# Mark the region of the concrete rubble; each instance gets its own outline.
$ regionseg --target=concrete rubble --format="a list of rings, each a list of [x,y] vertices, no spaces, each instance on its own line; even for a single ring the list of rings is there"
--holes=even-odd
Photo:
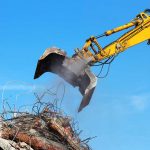
[[[0,138],[0,149],[5,150],[17,150],[15,149],[24,150],[28,150],[26,149],[30,150],[33,150],[30,146],[23,142],[21,142],[17,143],[10,140],[5,140],[7,139]]]
[[[86,142],[82,142],[80,138],[79,139],[79,134],[74,130],[72,125],[71,122],[71,118],[67,116],[64,116],[60,113],[53,111],[48,108],[43,108],[43,110],[39,113],[35,114],[25,113],[21,113],[16,116],[12,118],[6,119],[1,120],[1,130],[0,135],[1,133],[0,142],[0,150],[88,150],[90,149]]]

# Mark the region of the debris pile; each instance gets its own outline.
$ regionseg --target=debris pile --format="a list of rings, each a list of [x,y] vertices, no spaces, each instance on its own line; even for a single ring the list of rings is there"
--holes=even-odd
[[[81,132],[80,130],[75,128],[75,124],[73,121],[73,119],[68,116],[63,114],[60,110],[56,109],[52,103],[43,103],[39,98],[39,101],[35,103],[32,109],[35,113],[12,111],[8,114],[13,113],[13,117],[7,118],[7,119],[2,115],[0,123],[0,129],[1,127],[0,134],[0,150],[55,150],[90,150],[90,148],[87,143],[88,143],[91,138],[88,138],[84,140],[80,140],[79,136]]]

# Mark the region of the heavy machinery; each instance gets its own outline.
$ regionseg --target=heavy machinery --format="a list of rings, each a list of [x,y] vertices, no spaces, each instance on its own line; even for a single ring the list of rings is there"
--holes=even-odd
[[[47,49],[39,60],[37,66],[35,73],[34,78],[35,79],[42,75],[43,73],[47,72],[51,72],[57,74],[73,86],[75,87],[79,87],[80,92],[83,96],[80,106],[78,110],[80,112],[83,108],[89,104],[91,98],[97,83],[97,77],[90,71],[90,67],[95,66],[103,65],[112,62],[116,55],[124,51],[130,47],[140,43],[146,40],[148,40],[148,44],[150,44],[150,9],[147,9],[143,12],[142,12],[135,17],[132,21],[122,26],[120,26],[111,30],[104,32],[104,34],[97,36],[92,36],[86,40],[86,41],[82,49],[75,49],[75,53],[71,57],[67,57],[65,52],[58,48],[49,48]],[[130,28],[128,31],[116,40],[112,42],[104,47],[103,46],[102,48],[97,39],[98,39],[105,36],[106,37],[123,30],[127,29]]]

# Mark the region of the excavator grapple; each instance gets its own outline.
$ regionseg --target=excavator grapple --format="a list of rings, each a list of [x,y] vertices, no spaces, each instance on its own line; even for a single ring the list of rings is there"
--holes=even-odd
[[[97,79],[93,73],[91,73],[90,68],[86,59],[82,59],[77,55],[73,55],[73,57],[71,58],[67,57],[65,52],[64,52],[57,48],[48,48],[44,53],[40,59],[39,59],[35,73],[34,78],[35,79],[39,77],[44,73],[47,72],[51,72],[57,74],[74,87],[79,87],[79,90],[83,96],[83,98],[79,108],[78,111],[81,111],[85,106],[89,104],[90,100],[95,88],[97,81]]]
[[[79,87],[79,90],[83,96],[80,106],[78,110],[79,111],[80,111],[86,106],[89,104],[91,98],[97,83],[97,77],[90,71],[90,67],[94,65],[97,66],[101,66],[102,69],[105,63],[106,64],[110,64],[118,54],[133,46],[145,41],[148,41],[148,44],[150,44],[150,9],[147,9],[139,14],[132,20],[128,23],[113,29],[109,30],[98,36],[92,36],[86,40],[85,44],[84,45],[81,50],[77,49],[75,50],[75,54],[74,54],[70,57],[66,56],[66,53],[60,49],[56,48],[49,48],[44,52],[43,56],[39,59],[36,70],[34,78],[36,79],[44,73],[47,72],[51,72],[57,74],[69,83],[74,87]],[[123,30],[126,30],[124,29],[129,29],[128,31],[124,33],[124,34],[114,41],[110,42],[109,44],[104,47],[103,46],[102,48],[97,39],[101,38],[105,36],[106,37]]]

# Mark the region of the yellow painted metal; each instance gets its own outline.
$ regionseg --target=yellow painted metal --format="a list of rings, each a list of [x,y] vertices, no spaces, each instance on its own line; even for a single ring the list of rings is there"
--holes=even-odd
[[[142,12],[133,20],[130,22],[122,26],[109,30],[104,33],[105,36],[108,36],[112,34],[123,30],[131,27],[135,27],[129,31],[116,40],[105,47],[103,48],[100,46],[96,38],[96,37],[93,36],[88,39],[80,52],[81,55],[82,53],[82,57],[91,59],[91,62],[94,63],[98,62],[109,57],[117,54],[124,51],[130,47],[131,47],[144,41],[150,39],[150,17],[147,13],[143,12]],[[93,44],[97,46],[96,47],[97,49],[94,48]]]
[[[135,26],[136,22],[131,22],[129,23],[128,23],[122,26],[115,28],[111,30],[109,30],[105,32],[105,35],[108,36],[112,34],[123,30],[129,28],[133,26]]]

